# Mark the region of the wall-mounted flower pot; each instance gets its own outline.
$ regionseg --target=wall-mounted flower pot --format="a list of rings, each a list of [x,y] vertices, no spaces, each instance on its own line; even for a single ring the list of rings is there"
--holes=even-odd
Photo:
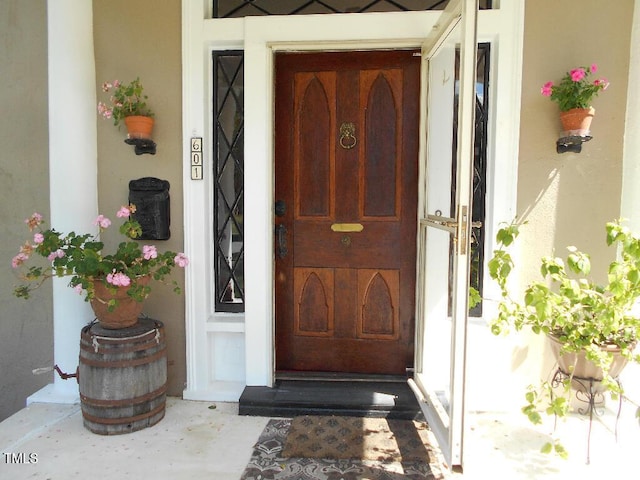
[[[593,117],[595,114],[595,109],[591,107],[589,108],[576,108],[561,112],[560,118],[565,136],[579,136],[583,137],[590,136],[590,128]]]
[[[123,119],[128,130],[129,138],[136,139],[150,139],[153,130],[154,122],[153,118],[145,116],[128,116]]]

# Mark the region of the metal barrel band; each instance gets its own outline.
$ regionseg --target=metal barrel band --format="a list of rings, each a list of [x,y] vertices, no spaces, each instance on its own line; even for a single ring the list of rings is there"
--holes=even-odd
[[[97,399],[88,397],[85,395],[81,394],[80,397],[83,403],[87,405],[99,407],[105,406],[110,407],[125,406],[143,403],[165,394],[167,389],[167,385],[166,383],[159,388],[147,394],[128,399],[115,400]]]
[[[81,339],[91,344],[95,352],[97,353],[99,348],[104,345],[118,345],[123,343],[123,341],[127,341],[140,339],[144,339],[145,337],[149,337],[149,339],[159,343],[160,336],[160,332],[158,328],[138,335],[127,337],[118,338],[95,335],[90,335],[83,332]]]
[[[165,404],[163,403],[150,411],[146,413],[134,416],[123,418],[116,418],[110,419],[98,417],[94,416],[83,411],[83,418],[88,421],[104,425],[116,425],[133,423],[142,420],[153,417],[161,412],[165,409]]]
[[[151,363],[165,356],[166,352],[166,346],[165,346],[154,354],[149,356],[133,359],[116,361],[102,360],[97,360],[82,358],[80,363],[85,365],[94,367],[111,368],[133,367]]]
[[[125,337],[110,337],[106,336],[87,333],[83,333],[82,337],[86,339],[95,339],[99,340],[104,344],[117,344],[125,340],[135,340],[147,337],[156,338],[158,329],[154,328],[143,333],[136,335],[129,336]]]
[[[97,346],[93,344],[81,343],[80,348],[84,351],[92,353],[115,354],[129,353],[146,350],[153,348],[157,346],[159,342],[153,340],[143,343],[139,343],[128,347],[122,348],[109,348],[117,345],[99,345]]]

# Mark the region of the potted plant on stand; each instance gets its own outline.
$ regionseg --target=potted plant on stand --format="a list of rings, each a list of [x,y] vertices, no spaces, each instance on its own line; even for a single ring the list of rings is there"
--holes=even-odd
[[[515,299],[509,290],[508,279],[515,265],[507,249],[519,235],[519,226],[514,223],[499,230],[497,237],[498,247],[488,264],[491,278],[498,282],[502,295],[496,319],[491,324],[492,333],[499,334],[513,328],[517,331],[527,328],[534,333],[548,336],[552,351],[557,355],[558,369],[552,380],[544,382],[540,387],[529,387],[526,396],[527,404],[521,409],[533,424],[542,423],[540,410],[557,417],[564,417],[570,412],[572,392],[581,389],[593,402],[594,395],[609,392],[614,397],[622,394],[622,388],[617,377],[628,361],[640,362],[640,355],[634,353],[640,334],[640,319],[631,312],[640,295],[640,239],[619,221],[606,223],[606,244],[618,248],[618,258],[609,264],[607,283],[598,283],[590,278],[590,256],[569,246],[566,263],[559,257],[542,257],[541,262],[542,280],[528,284],[521,300]],[[554,451],[562,456],[567,456],[562,443],[556,440],[545,444],[543,451]],[[589,404],[592,415],[593,403]]]
[[[597,71],[597,66],[594,62],[590,67],[578,67],[571,70],[564,75],[559,83],[555,84],[551,81],[545,83],[541,89],[541,93],[557,103],[560,109],[560,119],[566,136],[577,136],[584,137],[589,135],[591,122],[596,110],[591,105],[592,100],[602,91],[608,88],[609,82],[602,78],[590,82],[589,77]]]
[[[185,267],[189,262],[184,254],[167,251],[161,254],[155,246],[134,241],[142,232],[140,224],[129,216],[136,211],[134,205],[120,207],[116,215],[124,220],[119,232],[126,237],[111,254],[106,252],[99,235],[111,225],[111,220],[100,214],[94,222],[98,232],[79,234],[72,232],[65,234],[52,229],[43,229],[44,218],[36,212],[25,221],[33,234],[32,239],[26,241],[12,261],[12,266],[21,272],[23,283],[14,289],[15,296],[28,299],[33,289],[40,287],[47,279],[54,277],[69,277],[69,286],[90,302],[98,321],[90,323],[81,329],[79,365],[75,374],[64,374],[54,366],[63,379],[74,377],[78,380],[84,427],[95,433],[109,435],[127,433],[154,425],[164,417],[167,386],[167,352],[163,323],[149,318],[139,318],[145,300],[150,293],[152,280],[164,281],[174,267]],[[37,255],[47,260],[39,265],[27,266]],[[177,283],[173,281],[174,292],[181,293]]]

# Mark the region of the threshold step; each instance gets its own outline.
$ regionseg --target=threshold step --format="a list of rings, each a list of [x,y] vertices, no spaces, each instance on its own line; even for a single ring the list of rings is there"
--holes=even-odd
[[[275,417],[292,417],[298,415],[335,415],[403,419],[423,419],[422,413],[413,392],[407,382],[373,381],[362,380],[349,382],[320,380],[285,380],[279,379],[273,387],[249,386],[244,389],[239,401],[239,415]]]

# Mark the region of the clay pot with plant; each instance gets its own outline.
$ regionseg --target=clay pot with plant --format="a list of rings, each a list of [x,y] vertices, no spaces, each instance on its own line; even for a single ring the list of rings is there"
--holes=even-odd
[[[102,214],[93,221],[97,231],[93,233],[62,233],[52,228],[43,230],[44,218],[36,212],[24,221],[32,233],[32,239],[24,242],[17,255],[13,257],[12,265],[19,273],[22,283],[15,288],[14,293],[17,297],[29,299],[33,291],[49,279],[55,277],[69,277],[69,285],[93,307],[96,317],[104,328],[112,329],[129,327],[135,324],[142,309],[143,303],[151,291],[150,280],[164,282],[175,267],[186,267],[188,260],[184,253],[170,251],[160,252],[154,245],[142,244],[134,240],[142,234],[141,224],[130,216],[135,212],[134,204],[120,207],[116,215],[124,220],[118,231],[126,237],[111,254],[105,250],[105,246],[99,235],[111,226],[111,221]],[[172,283],[175,293],[182,293],[175,279]],[[45,260],[39,262],[34,259],[38,256]]]
[[[606,224],[606,245],[617,248],[617,258],[609,264],[606,283],[598,283],[590,277],[591,263],[589,255],[569,246],[566,261],[559,257],[545,256],[540,261],[541,280],[529,283],[521,298],[515,299],[507,281],[514,269],[514,263],[508,249],[519,235],[521,226],[513,223],[500,229],[496,238],[498,247],[488,265],[491,278],[498,283],[502,295],[496,319],[491,323],[491,331],[497,335],[512,330],[519,331],[524,329],[548,337],[562,373],[560,382],[543,381],[539,386],[530,386],[525,395],[526,403],[522,410],[533,424],[542,423],[541,413],[559,417],[567,416],[571,410],[571,399],[576,380],[586,379],[596,384],[598,392],[609,393],[615,398],[624,392],[617,378],[628,361],[640,363],[640,356],[634,352],[640,336],[640,318],[633,313],[633,308],[640,297],[640,239],[618,220]],[[554,451],[564,457],[567,453],[561,442],[556,439],[543,445],[544,452]],[[585,363],[589,371],[579,371],[580,363]]]
[[[119,126],[120,122],[124,122],[128,130],[129,138],[150,139],[154,124],[153,113],[146,103],[148,97],[143,92],[143,86],[139,78],[137,78],[128,84],[123,83],[118,80],[111,82],[104,82],[102,85],[102,92],[110,94],[109,103],[100,101],[98,104],[98,113],[105,119],[109,119],[113,120],[115,126]]]
[[[595,63],[588,67],[578,67],[571,70],[564,75],[559,83],[555,84],[551,81],[545,83],[541,90],[542,95],[546,96],[558,104],[560,111],[560,118],[565,134],[570,135],[587,136],[590,132],[590,127],[595,111],[592,105],[592,100],[602,91],[608,88],[609,82],[603,78],[599,78],[592,81],[588,78],[599,69]]]

